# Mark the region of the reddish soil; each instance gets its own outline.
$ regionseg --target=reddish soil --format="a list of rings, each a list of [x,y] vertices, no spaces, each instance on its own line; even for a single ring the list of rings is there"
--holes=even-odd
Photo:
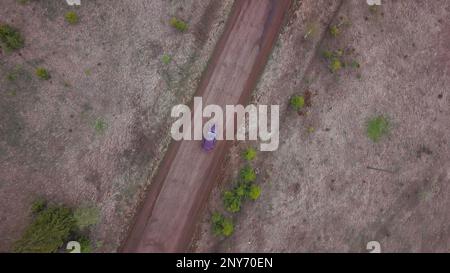
[[[162,163],[157,176],[151,185],[141,208],[136,216],[134,225],[131,229],[129,236],[122,246],[122,252],[177,252],[186,251],[202,209],[216,181],[217,175],[230,143],[223,141],[218,143],[214,151],[207,153],[201,150],[200,141],[182,141],[172,143]],[[265,65],[283,21],[284,16],[290,5],[291,0],[250,0],[236,2],[227,24],[225,31],[216,48],[209,66],[204,75],[196,96],[202,96],[205,104],[229,105],[242,104],[247,102],[259,76]]]

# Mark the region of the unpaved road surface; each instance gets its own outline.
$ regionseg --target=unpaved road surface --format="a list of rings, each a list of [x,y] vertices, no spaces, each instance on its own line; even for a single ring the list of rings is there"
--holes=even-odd
[[[229,145],[223,141],[218,143],[214,151],[209,153],[202,152],[199,141],[183,141],[172,144],[161,166],[157,176],[151,185],[147,197],[144,201],[129,235],[121,250],[125,252],[176,252],[185,251],[191,239],[201,209],[216,180],[217,172]],[[283,21],[284,15],[290,4],[291,0],[249,0],[236,2],[223,35],[217,46],[208,69],[205,73],[196,96],[203,96],[203,104],[232,105],[247,102],[252,90],[266,62]]]

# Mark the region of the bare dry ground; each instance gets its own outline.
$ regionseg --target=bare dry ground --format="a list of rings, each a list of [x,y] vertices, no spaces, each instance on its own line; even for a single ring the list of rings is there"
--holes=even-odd
[[[168,125],[171,106],[189,100],[195,91],[202,72],[206,66],[232,4],[231,0],[221,1],[183,0],[83,1],[80,8],[70,8],[64,1],[42,0],[31,1],[25,5],[20,5],[14,0],[1,0],[0,21],[19,28],[25,38],[25,48],[16,53],[0,54],[0,251],[8,251],[12,243],[19,238],[30,219],[30,204],[39,196],[71,206],[94,205],[100,209],[100,219],[91,236],[97,245],[97,251],[115,251],[123,238],[135,209],[169,142]],[[179,33],[167,23],[173,15],[189,23],[187,33]],[[81,21],[72,27],[64,21],[64,13],[75,9]],[[34,73],[36,67],[46,67],[52,76],[50,81],[39,80]],[[7,75],[13,71],[18,76],[14,81],[8,80]],[[162,60],[164,53],[172,58],[166,65]]]
[[[278,151],[271,153],[259,153],[256,165],[262,192],[259,201],[246,203],[242,210],[234,216],[235,232],[230,238],[216,238],[211,234],[210,212],[222,209],[221,194],[237,176],[239,168],[244,164],[239,153],[251,143],[236,144],[230,153],[224,171],[224,179],[214,191],[193,244],[194,251],[257,252],[365,252],[368,241],[379,241],[383,252],[431,252],[450,251],[450,121],[450,32],[450,3],[444,0],[434,1],[386,1],[376,10],[370,10],[364,1],[350,0],[338,1],[303,0],[296,2],[284,31],[254,95],[255,104],[281,104],[281,143]],[[390,133],[375,144],[366,136],[366,124],[370,118],[380,114],[388,116],[391,124]],[[322,51],[343,49],[347,60],[361,65],[351,65],[332,75],[322,55]],[[302,116],[288,108],[288,99],[295,94],[301,95],[308,91],[312,94],[311,104]],[[336,38],[329,34],[328,26],[339,25],[341,32]]]

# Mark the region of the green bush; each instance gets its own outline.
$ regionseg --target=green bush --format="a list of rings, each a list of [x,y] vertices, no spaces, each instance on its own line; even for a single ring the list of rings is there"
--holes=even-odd
[[[72,11],[70,11],[65,14],[65,19],[69,24],[73,25],[78,23],[79,22],[79,18],[76,12]]]
[[[43,80],[49,80],[51,77],[49,73],[45,68],[40,67],[36,69],[36,72],[35,72],[38,77]]]
[[[212,219],[212,224],[213,232],[215,235],[220,236],[222,235],[227,237],[231,235],[233,235],[232,234],[234,230],[234,226],[231,219],[225,218],[222,214],[215,212],[212,216],[211,221]]]
[[[241,169],[240,174],[240,178],[245,182],[252,182],[256,180],[256,174],[254,170],[251,166],[248,165]]]
[[[390,127],[389,122],[387,117],[380,115],[373,118],[371,118],[367,124],[366,132],[368,137],[373,141],[376,142],[380,140],[383,136],[389,133]]]
[[[188,28],[188,24],[185,22],[175,17],[172,17],[170,20],[170,25],[174,28],[181,32],[185,32]]]
[[[290,105],[294,110],[298,111],[302,109],[305,105],[305,98],[303,96],[295,95],[290,99]]]
[[[171,61],[172,59],[170,55],[166,54],[165,53],[162,57],[162,60],[163,64],[168,65]]]
[[[77,208],[74,212],[74,218],[76,222],[77,227],[81,230],[82,230],[90,226],[97,224],[99,219],[99,212],[98,208],[94,207],[79,207],[81,208]]]
[[[258,199],[261,193],[261,189],[258,185],[252,184],[250,187],[249,193],[248,194],[250,199],[254,201]]]
[[[70,236],[71,232],[75,230],[75,221],[71,209],[61,206],[48,206],[37,214],[34,220],[27,228],[21,239],[16,242],[14,246],[14,252],[31,253],[49,253],[56,252],[60,249]]]
[[[330,70],[332,73],[336,73],[341,70],[341,69],[343,66],[342,58],[344,54],[344,51],[339,49],[339,50],[332,51],[326,50],[323,52],[323,56],[326,60],[328,62],[328,66]]]
[[[261,192],[261,188],[257,185],[252,182],[246,182],[240,181],[232,190],[224,192],[223,199],[224,204],[225,208],[228,212],[235,213],[240,211],[242,204],[242,202],[249,198],[249,199],[253,200],[257,200],[259,197]]]
[[[237,190],[233,190],[231,191],[226,191],[224,194],[223,199],[224,205],[226,210],[232,213],[235,213],[240,211],[242,202],[243,195],[240,195]]]
[[[244,152],[243,156],[245,160],[250,161],[254,160],[256,157],[257,152],[256,151],[254,148],[250,147],[251,148],[246,149]]]
[[[22,48],[24,45],[24,40],[19,31],[12,27],[8,25],[4,24],[5,25],[0,25],[0,41],[4,50],[8,52]]]

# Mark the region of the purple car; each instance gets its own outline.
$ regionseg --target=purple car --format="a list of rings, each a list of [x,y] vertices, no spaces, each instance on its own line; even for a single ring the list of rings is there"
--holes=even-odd
[[[213,125],[206,135],[207,136],[203,138],[202,144],[202,148],[206,151],[210,151],[214,148],[217,141],[216,138],[216,132],[215,125]]]

